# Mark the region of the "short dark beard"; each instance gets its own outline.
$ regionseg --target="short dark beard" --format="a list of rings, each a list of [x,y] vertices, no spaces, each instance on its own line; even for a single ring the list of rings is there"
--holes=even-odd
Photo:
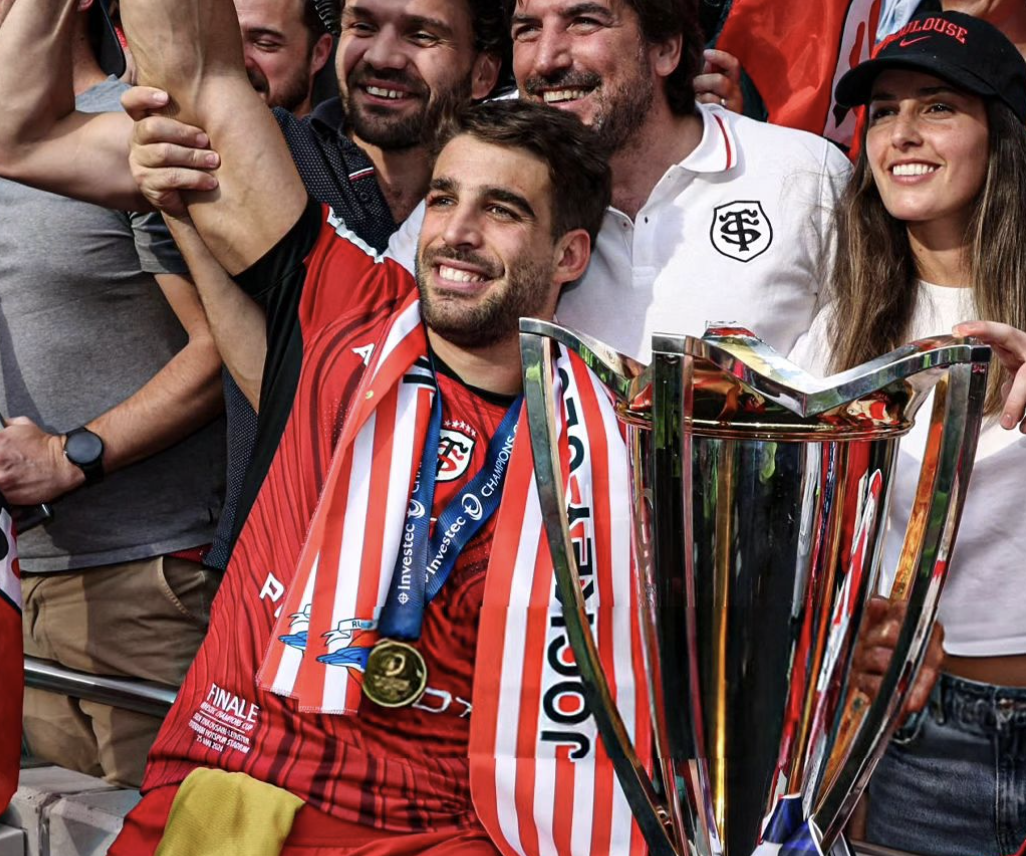
[[[621,90],[610,92],[603,115],[593,124],[592,128],[605,151],[612,153],[621,151],[627,148],[647,118],[654,98],[654,86],[650,75],[642,74],[634,81],[630,82]]]
[[[524,91],[540,99],[543,89],[549,88],[598,90],[602,101],[603,110],[592,126],[600,145],[609,153],[615,153],[627,147],[633,137],[646,120],[654,98],[654,86],[651,75],[647,71],[648,60],[646,46],[642,44],[635,59],[635,68],[640,72],[618,89],[605,89],[601,76],[592,72],[566,69],[545,77],[531,77],[524,82]]]
[[[469,349],[485,348],[518,334],[520,317],[538,317],[547,303],[551,287],[552,268],[527,257],[517,257],[506,270],[506,290],[501,296],[486,295],[484,300],[472,308],[445,306],[458,301],[458,297],[450,299],[443,297],[436,303],[430,292],[428,281],[435,261],[442,259],[474,261],[473,255],[450,249],[434,252],[427,260],[418,252],[416,267],[421,316],[428,328],[456,346]]]
[[[310,71],[316,39],[311,38],[304,66],[292,77],[283,82],[275,92],[271,91],[269,81],[257,67],[247,67],[247,74],[253,87],[266,101],[270,108],[281,108],[293,114],[309,97],[312,90],[312,81]]]
[[[353,132],[358,139],[387,151],[399,151],[432,144],[440,128],[444,127],[446,118],[470,101],[471,82],[468,76],[446,91],[432,93],[423,85],[402,72],[389,71],[373,72],[374,78],[383,82],[401,83],[412,91],[422,101],[420,110],[409,116],[391,120],[387,116],[357,109],[352,95],[361,84],[361,78],[370,74],[364,66],[353,71],[347,81],[347,95],[344,99],[344,109]]]
[[[308,77],[298,76],[288,81],[276,92],[272,93],[267,105],[272,108],[279,107],[291,113],[295,113],[298,109],[310,97],[311,85]]]

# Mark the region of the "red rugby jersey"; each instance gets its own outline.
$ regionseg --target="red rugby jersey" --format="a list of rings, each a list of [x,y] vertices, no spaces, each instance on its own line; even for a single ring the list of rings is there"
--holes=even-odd
[[[295,295],[303,342],[299,385],[277,453],[242,533],[211,613],[210,630],[152,750],[143,790],[181,781],[195,766],[213,766],[246,773],[294,792],[314,807],[346,820],[396,832],[464,828],[477,822],[470,800],[467,757],[471,688],[479,613],[494,519],[468,546],[438,597],[427,609],[419,647],[428,665],[428,693],[414,709],[386,710],[365,702],[358,717],[299,713],[295,701],[258,689],[255,675],[269,643],[279,607],[294,570],[353,390],[361,379],[372,346],[382,337],[394,309],[415,283],[400,265],[377,258],[318,205],[311,205],[287,237],[240,280],[255,295],[274,289]],[[487,443],[505,413],[505,405],[474,393],[455,379],[439,373],[444,423],[434,515],[484,463]]]

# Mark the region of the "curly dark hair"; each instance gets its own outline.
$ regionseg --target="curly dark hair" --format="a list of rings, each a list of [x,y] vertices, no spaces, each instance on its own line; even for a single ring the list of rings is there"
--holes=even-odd
[[[535,103],[516,99],[505,99],[471,105],[450,116],[435,140],[435,155],[455,136],[468,134],[484,142],[523,149],[546,163],[552,186],[553,237],[557,238],[575,229],[584,228],[594,243],[611,198],[612,178],[606,155],[593,132],[574,115]]]

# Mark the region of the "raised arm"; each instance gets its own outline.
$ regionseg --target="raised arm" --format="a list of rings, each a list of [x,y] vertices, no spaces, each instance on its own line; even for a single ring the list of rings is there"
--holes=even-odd
[[[139,82],[160,88],[172,96],[166,113],[204,130],[222,163],[216,172],[217,191],[183,196],[190,215],[209,250],[232,275],[246,269],[277,243],[298,220],[306,204],[307,194],[272,114],[249,83],[244,66],[240,31],[232,0],[122,0],[122,20],[138,69]]]
[[[230,374],[253,408],[259,411],[259,397],[267,349],[266,317],[262,308],[232,281],[221,265],[212,256],[188,218],[165,217],[172,236],[188,265],[204,308],[217,349]]]
[[[13,0],[0,0],[0,145],[0,175],[36,187],[113,208],[133,209],[146,204],[127,167],[128,142],[133,122],[122,113],[89,114],[76,112],[72,70],[72,43],[79,0]]]

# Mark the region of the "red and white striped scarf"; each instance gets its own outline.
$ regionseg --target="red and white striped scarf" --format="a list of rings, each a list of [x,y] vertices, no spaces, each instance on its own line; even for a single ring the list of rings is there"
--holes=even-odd
[[[533,462],[526,426],[522,426],[510,465],[488,571],[477,646],[470,744],[471,782],[475,807],[486,829],[505,856],[639,854],[646,850],[581,693],[581,684],[565,632],[533,474]],[[652,738],[642,652],[636,587],[632,579],[627,455],[617,418],[601,384],[579,358],[560,349],[554,384],[561,405],[560,456],[568,500],[571,537],[603,666],[627,729],[645,764],[649,767]]]
[[[504,854],[571,856],[644,853],[644,845],[584,702],[572,652],[566,638],[533,475],[533,461],[523,412],[496,523],[486,582],[476,656],[470,742],[471,789],[475,807],[487,831]],[[308,538],[258,676],[262,687],[297,699],[301,710],[355,715],[361,699],[359,670],[321,664],[316,657],[351,647],[369,648],[378,639],[374,628],[389,589],[417,464],[421,460],[434,390],[422,369],[428,345],[415,295],[402,305],[374,354],[344,424]],[[571,531],[601,657],[628,730],[647,765],[652,741],[630,552],[629,489],[626,450],[614,410],[603,388],[580,359],[561,349],[556,365],[555,389],[561,406],[560,455],[573,525]],[[280,640],[295,637],[300,628],[312,642],[305,650]]]

